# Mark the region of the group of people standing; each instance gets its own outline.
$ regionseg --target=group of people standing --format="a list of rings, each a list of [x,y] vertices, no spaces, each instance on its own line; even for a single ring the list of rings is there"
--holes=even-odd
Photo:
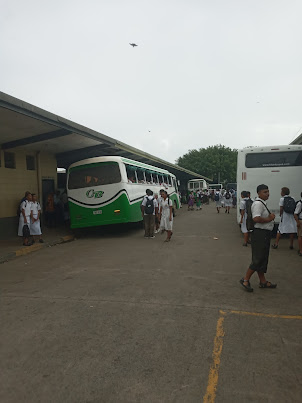
[[[43,243],[41,225],[41,219],[42,209],[36,194],[26,191],[24,196],[20,202],[17,213],[19,219],[18,236],[23,237],[23,246],[29,246],[35,242],[35,238],[38,238],[40,243]],[[47,227],[51,228],[61,224],[64,222],[67,223],[69,219],[68,200],[66,189],[61,195],[59,190],[55,193],[49,193],[45,201],[44,218],[43,222]]]
[[[296,234],[298,236],[299,250],[298,249],[299,256],[302,256],[302,230],[300,221],[302,220],[302,192],[301,195],[301,200],[296,202],[290,195],[290,189],[287,187],[282,187],[281,192],[281,197],[279,202],[280,212],[279,210],[280,218],[280,222],[278,226],[276,238],[275,242],[272,246],[273,249],[277,249],[282,235],[288,235],[290,243],[289,248],[294,249],[293,245],[295,236]],[[240,207],[241,219],[240,223],[242,232],[244,237],[244,241],[243,246],[247,246],[250,242],[249,238],[252,231],[247,224],[248,215],[254,201],[251,197],[249,191],[242,191],[241,196]]]
[[[160,197],[157,193],[153,194],[152,190],[147,189],[145,195],[141,204],[141,209],[144,222],[145,233],[144,237],[149,239],[154,238],[156,233],[162,233],[166,232],[167,236],[164,242],[168,242],[171,240],[173,227],[173,206],[172,201],[169,197],[167,191],[163,189],[160,190]]]
[[[23,246],[31,246],[35,242],[35,238],[39,238],[39,242],[43,243],[42,235],[40,218],[41,214],[41,207],[39,202],[38,202],[36,194],[26,191],[24,197],[21,201],[19,209],[20,211],[19,219],[18,236],[23,237]]]
[[[230,210],[232,206],[234,208],[236,207],[237,199],[236,191],[233,189],[227,190],[223,189],[221,190],[217,189],[214,193],[214,200],[216,204],[216,209],[218,214],[219,213],[221,208],[225,208],[225,213],[230,214]]]

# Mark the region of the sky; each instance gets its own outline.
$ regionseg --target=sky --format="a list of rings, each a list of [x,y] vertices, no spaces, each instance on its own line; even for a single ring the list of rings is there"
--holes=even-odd
[[[189,150],[220,144],[236,149],[251,146],[288,144],[302,132],[302,2],[298,0],[122,0],[26,0],[0,0],[0,90],[18,98],[169,161],[173,162]],[[134,48],[128,44],[135,42],[138,46]]]

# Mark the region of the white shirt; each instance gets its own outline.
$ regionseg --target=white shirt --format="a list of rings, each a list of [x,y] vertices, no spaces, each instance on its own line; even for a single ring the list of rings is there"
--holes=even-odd
[[[37,218],[39,210],[40,211],[41,211],[41,207],[39,203],[40,202],[32,202],[31,205],[31,211],[32,211],[34,216],[37,216],[34,218]]]
[[[172,204],[172,200],[167,198],[166,199],[165,201],[163,198],[162,198],[160,202],[161,213],[164,215],[166,215],[170,213],[170,207],[174,206]]]
[[[266,207],[266,202],[263,200],[257,197],[253,204],[252,205],[251,209],[252,215],[253,218],[258,217],[266,218],[269,217],[269,213]],[[274,221],[270,221],[272,222],[264,223],[256,223],[255,222],[254,227],[260,229],[268,230],[272,231],[274,227]]]
[[[24,210],[26,218],[27,217],[29,217],[31,212],[31,208],[32,202],[31,202],[27,200],[26,200],[21,203],[20,208],[21,213],[20,213],[22,216],[22,210]]]
[[[301,220],[302,220],[302,200],[301,200],[297,202],[296,208],[294,214],[298,215],[298,219]]]
[[[156,199],[151,196],[145,196],[141,205],[145,207],[147,203],[147,199],[152,200],[153,198],[153,204],[154,208],[153,211],[153,215],[155,215],[155,208],[159,207],[158,206],[158,203]],[[144,215],[149,215],[145,213],[144,213]]]
[[[241,200],[240,203],[240,210],[246,210],[246,201],[250,199],[249,198],[245,198]]]

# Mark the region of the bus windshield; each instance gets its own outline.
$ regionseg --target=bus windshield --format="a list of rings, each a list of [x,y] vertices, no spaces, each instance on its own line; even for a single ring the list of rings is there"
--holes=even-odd
[[[121,181],[121,176],[119,167],[118,163],[114,162],[102,162],[98,163],[89,165],[85,165],[72,168],[69,173],[68,184],[68,189],[77,189],[90,187],[117,183]]]
[[[256,168],[277,167],[300,166],[302,166],[302,151],[286,151],[284,152],[275,152],[251,153],[247,154],[245,162],[246,168]]]

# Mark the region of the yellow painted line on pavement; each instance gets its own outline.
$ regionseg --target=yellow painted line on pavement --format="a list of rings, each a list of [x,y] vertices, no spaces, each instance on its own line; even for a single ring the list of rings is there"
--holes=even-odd
[[[61,239],[65,242],[71,241],[74,240],[74,236],[72,235],[66,235],[68,236],[63,236]]]
[[[287,319],[291,319],[302,320],[302,316],[300,315],[285,315],[269,314],[253,312],[244,311],[230,310],[229,313],[241,315],[246,315],[260,317],[276,318]]]
[[[41,249],[44,246],[40,244],[35,244],[37,245],[34,245],[20,249],[15,252],[16,256],[21,256],[26,255],[34,251]]]
[[[220,310],[220,316],[217,322],[216,330],[216,334],[214,340],[214,346],[212,355],[213,361],[209,373],[207,389],[203,399],[203,403],[214,403],[215,401],[216,394],[218,382],[220,362],[223,345],[224,332],[223,327],[224,318],[227,312]]]

